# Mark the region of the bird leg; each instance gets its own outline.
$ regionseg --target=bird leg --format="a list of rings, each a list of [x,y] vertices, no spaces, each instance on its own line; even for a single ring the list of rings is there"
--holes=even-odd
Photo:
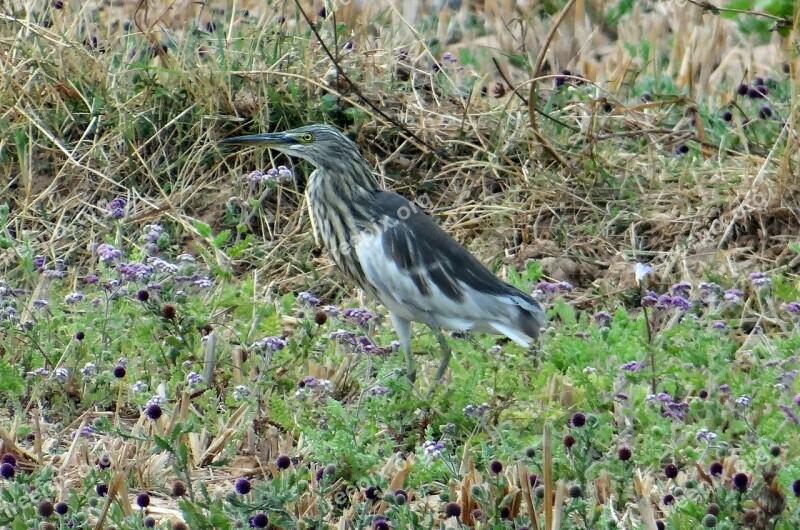
[[[442,332],[437,328],[431,328],[433,329],[442,352],[442,358],[441,360],[435,376],[436,381],[440,381],[448,367],[452,352],[450,346]]]
[[[413,386],[416,378],[416,370],[414,357],[411,349],[410,345],[404,349],[405,357],[407,372],[407,378]]]

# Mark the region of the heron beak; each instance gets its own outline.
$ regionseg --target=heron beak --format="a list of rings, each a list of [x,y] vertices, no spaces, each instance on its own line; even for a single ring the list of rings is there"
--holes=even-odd
[[[278,147],[292,145],[298,142],[292,135],[281,132],[279,133],[265,133],[241,136],[229,138],[220,141],[220,144],[239,145],[260,145],[268,147]]]

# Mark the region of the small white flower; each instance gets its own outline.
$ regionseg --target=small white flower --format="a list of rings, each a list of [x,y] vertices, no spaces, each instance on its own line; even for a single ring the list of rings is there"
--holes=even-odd
[[[71,305],[81,301],[84,299],[84,294],[76,291],[72,292],[65,296],[65,303]]]
[[[642,280],[652,272],[652,266],[642,263],[638,262],[634,264],[634,269],[635,279],[637,284],[641,284]]]
[[[95,375],[97,372],[97,367],[95,363],[91,362],[87,362],[83,367],[81,370],[81,374],[88,377],[89,376]]]
[[[251,393],[248,387],[244,385],[237,385],[232,393],[233,397],[236,401],[240,401],[247,397]]]
[[[144,381],[139,380],[131,386],[134,393],[141,393],[148,389],[148,384]]]

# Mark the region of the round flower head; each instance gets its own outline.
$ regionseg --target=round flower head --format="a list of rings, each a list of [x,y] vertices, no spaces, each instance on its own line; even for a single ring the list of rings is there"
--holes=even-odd
[[[664,468],[664,472],[665,476],[669,479],[674,479],[677,477],[679,470],[676,464],[672,463],[667,463]]]
[[[716,461],[713,461],[709,467],[709,474],[712,476],[721,476],[723,471],[723,466],[720,462]]]
[[[490,467],[490,471],[494,474],[498,474],[502,473],[503,469],[503,465],[500,461],[496,460],[493,460],[490,464],[489,469]]]
[[[584,426],[586,422],[586,417],[582,412],[577,412],[572,415],[571,422],[572,426],[580,428]]]
[[[630,447],[626,446],[623,446],[618,449],[618,458],[622,461],[627,461],[631,459],[632,457],[632,451]]]
[[[119,364],[115,366],[113,373],[114,377],[119,379],[124,378],[126,374],[126,370],[125,366]]]
[[[39,516],[45,518],[50,517],[55,512],[53,503],[48,500],[43,500],[39,502],[37,509]]]
[[[282,454],[277,457],[276,462],[276,467],[280,470],[284,470],[288,469],[291,465],[291,459],[288,455]]]
[[[143,492],[136,496],[136,504],[141,508],[146,508],[150,503],[150,496],[145,492]]]
[[[575,445],[576,441],[575,437],[571,435],[565,435],[563,439],[564,446],[568,449],[572,448]]]
[[[145,412],[148,417],[152,420],[157,420],[163,415],[163,411],[159,404],[155,403],[151,403],[153,404],[148,405]]]
[[[0,465],[0,477],[5,478],[3,479],[9,480],[13,479],[15,475],[15,467],[9,463],[5,462]]]
[[[461,508],[459,504],[455,502],[448,502],[444,508],[444,513],[446,518],[455,517],[460,517],[462,512]]]
[[[186,486],[183,482],[178,480],[172,484],[171,493],[172,497],[179,497],[184,496],[187,492]]]
[[[66,502],[59,502],[55,504],[54,509],[57,514],[62,515],[62,516],[67,514],[69,508]]]
[[[398,489],[394,491],[395,501],[398,505],[402,505],[407,503],[408,499],[408,493],[403,489]]]
[[[791,488],[792,492],[795,496],[796,497],[800,497],[800,479],[796,479],[792,484]]]
[[[108,485],[104,483],[98,483],[95,488],[96,492],[98,496],[103,497],[107,495],[108,493]]]
[[[377,486],[371,485],[366,488],[365,487],[364,494],[365,498],[369,500],[376,500],[378,497],[379,489]]]
[[[261,512],[254,515],[250,518],[249,523],[252,528],[266,528],[269,524],[269,518],[266,513]]]
[[[240,477],[242,478],[237,479],[235,483],[234,487],[237,493],[244,495],[248,494],[251,490],[251,484],[249,480],[245,477]]]
[[[738,491],[743,492],[747,490],[749,485],[749,480],[748,476],[744,473],[738,471],[733,477],[732,481],[733,485]]]

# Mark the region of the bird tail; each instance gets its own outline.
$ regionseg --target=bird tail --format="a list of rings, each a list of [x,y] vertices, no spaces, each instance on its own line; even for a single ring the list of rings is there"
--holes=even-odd
[[[515,319],[512,317],[510,324],[499,323],[494,325],[497,330],[511,339],[515,342],[525,347],[529,346],[532,341],[537,338],[546,323],[546,316],[544,310],[538,301],[522,293],[512,298],[513,303],[518,311]]]

